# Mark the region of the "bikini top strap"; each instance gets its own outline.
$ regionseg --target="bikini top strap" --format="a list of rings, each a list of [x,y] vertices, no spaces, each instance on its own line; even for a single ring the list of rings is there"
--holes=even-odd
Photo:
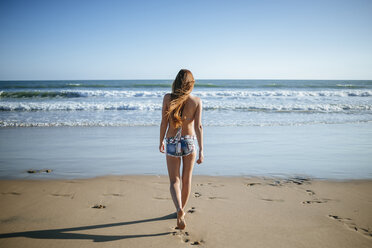
[[[176,141],[180,142],[181,138],[182,130],[182,126],[180,126],[177,131],[175,138]],[[185,104],[183,104],[183,106],[181,108],[181,118],[182,116],[183,110],[185,106]]]
[[[182,127],[179,127],[176,134],[175,139],[175,140],[180,141],[181,139]]]

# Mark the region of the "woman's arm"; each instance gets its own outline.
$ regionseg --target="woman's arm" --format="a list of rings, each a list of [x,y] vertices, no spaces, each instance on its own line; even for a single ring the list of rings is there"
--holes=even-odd
[[[195,130],[197,138],[199,149],[199,156],[197,161],[198,165],[202,163],[204,159],[203,150],[203,129],[201,120],[202,110],[202,102],[200,99],[196,110],[195,117]]]
[[[167,103],[169,100],[169,94],[166,94],[163,99],[162,113],[162,117],[160,127],[160,134],[159,151],[163,153],[164,153],[164,149],[165,150],[163,141],[164,139],[168,124],[168,119],[166,114],[168,109],[167,104]]]

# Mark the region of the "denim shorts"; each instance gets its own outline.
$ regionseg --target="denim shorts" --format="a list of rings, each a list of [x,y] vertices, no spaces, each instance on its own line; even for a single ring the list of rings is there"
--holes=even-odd
[[[180,140],[178,142],[174,137],[168,138],[166,138],[166,154],[170,156],[179,157],[186,156],[194,152],[195,148],[195,144],[194,142],[195,138],[194,136],[186,135],[187,136],[182,136]]]

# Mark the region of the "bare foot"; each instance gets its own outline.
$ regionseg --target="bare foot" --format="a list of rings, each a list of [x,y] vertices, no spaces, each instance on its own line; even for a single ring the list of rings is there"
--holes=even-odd
[[[185,214],[183,210],[182,209],[178,211],[177,214],[177,227],[181,230],[185,229],[186,225],[185,218],[184,219],[185,215]]]

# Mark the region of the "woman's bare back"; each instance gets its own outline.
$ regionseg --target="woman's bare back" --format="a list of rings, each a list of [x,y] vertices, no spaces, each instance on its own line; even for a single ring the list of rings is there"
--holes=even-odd
[[[182,112],[182,136],[187,135],[195,135],[194,125],[195,115],[198,106],[200,102],[200,98],[193,96],[189,95]],[[169,123],[169,125],[166,137],[168,138],[171,137],[175,136],[177,132],[177,128],[174,128],[173,122],[170,118]],[[165,97],[167,109],[168,109],[170,104],[171,98],[171,94],[166,94]]]

